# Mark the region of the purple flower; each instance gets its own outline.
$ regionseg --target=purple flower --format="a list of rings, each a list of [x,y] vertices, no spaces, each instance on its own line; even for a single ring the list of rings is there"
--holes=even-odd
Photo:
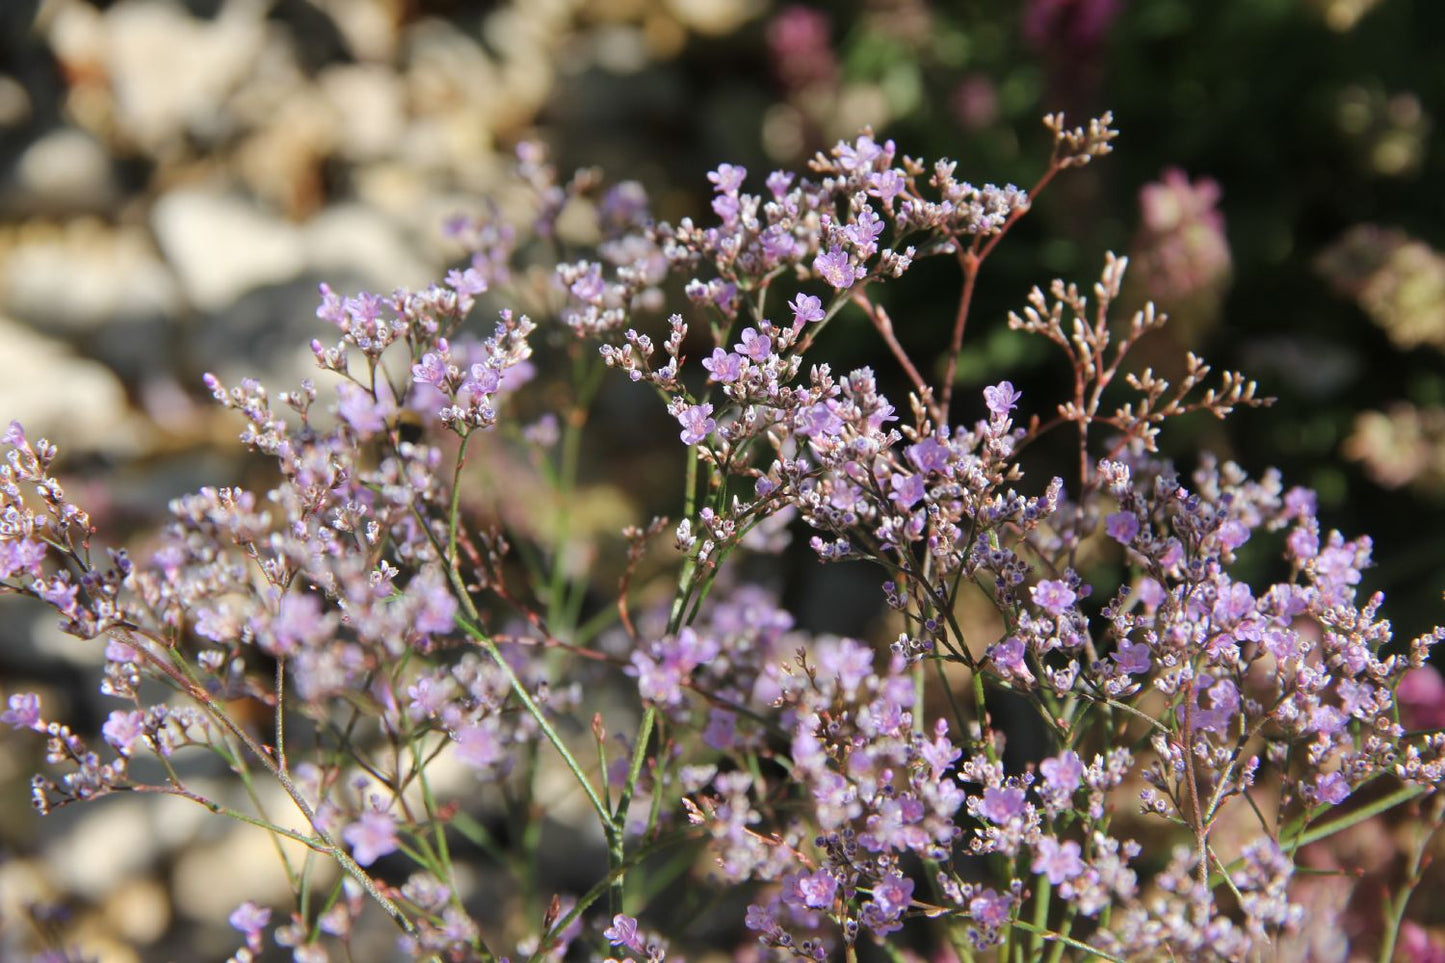
[[[1035,848],[1035,857],[1031,867],[1033,872],[1046,875],[1052,885],[1056,885],[1080,875],[1085,867],[1080,855],[1082,849],[1077,841],[1069,840],[1061,843],[1053,837],[1045,836],[1040,838]]]
[[[798,895],[807,907],[815,909],[828,909],[833,903],[838,886],[837,880],[827,871],[821,869],[809,874],[799,874],[794,880]]]
[[[1040,770],[1048,787],[1062,794],[1072,794],[1081,783],[1084,767],[1076,752],[1068,750],[1057,756],[1045,759],[1040,765]]]
[[[1008,921],[1012,906],[1012,898],[1007,894],[1001,894],[991,889],[984,889],[969,902],[969,912],[973,919],[983,926],[993,928],[1000,927]]]
[[[742,373],[743,356],[730,352],[722,348],[715,348],[711,357],[702,359],[702,366],[709,371],[711,380],[722,383],[732,383],[738,380]]]
[[[864,273],[862,267],[853,267],[847,254],[835,245],[828,252],[819,254],[814,261],[813,268],[823,279],[833,287],[840,290],[850,288]]]
[[[710,416],[714,408],[709,402],[701,405],[690,405],[677,415],[677,419],[683,428],[680,437],[683,443],[690,446],[698,444],[718,427],[716,421]]]
[[[1192,713],[1192,722],[1195,729],[1220,733],[1228,732],[1240,708],[1241,702],[1237,687],[1228,679],[1221,679],[1210,684],[1209,676],[1200,676],[1199,692]],[[1178,718],[1183,722],[1185,707],[1181,706],[1177,711]],[[1210,701],[1209,708],[1203,707],[1202,700],[1206,692]]]
[[[613,917],[612,925],[603,932],[603,936],[614,946],[624,946],[638,953],[645,952],[644,944],[638,932],[636,919],[620,913]]]
[[[121,755],[129,757],[134,750],[136,743],[145,741],[144,715],[138,710],[127,711],[117,710],[111,712],[107,721],[102,728],[102,734],[105,740],[117,750]]]
[[[493,768],[506,760],[505,749],[498,736],[490,727],[480,724],[473,724],[455,733],[458,757],[466,764],[476,769],[485,770]]]
[[[413,364],[412,368],[413,382],[421,384],[429,385],[438,389],[444,389],[447,381],[447,362],[443,354],[429,352],[424,355],[419,363]]]
[[[461,295],[470,297],[483,293],[488,290],[488,281],[473,267],[469,267],[462,271],[454,269],[449,271],[445,279],[448,285]]]
[[[840,141],[836,144],[833,153],[838,160],[838,166],[845,171],[858,173],[863,169],[871,166],[876,159],[883,155],[885,149],[877,144],[872,136],[864,134],[857,139],[856,146]],[[886,146],[891,151],[894,142],[889,141]]]
[[[1051,615],[1060,616],[1075,602],[1077,595],[1064,580],[1042,580],[1030,589],[1033,601]]]
[[[282,597],[276,617],[270,621],[269,633],[258,641],[262,649],[273,655],[288,655],[296,651],[300,646],[316,642],[323,638],[329,630],[329,621],[322,616],[320,599],[312,593],[291,594]]]
[[[1121,511],[1109,514],[1105,522],[1105,530],[1108,536],[1122,544],[1129,545],[1138,533],[1140,527],[1138,519],[1132,512]]]
[[[1017,403],[1021,395],[1009,381],[1002,381],[998,385],[985,387],[983,392],[986,405],[994,417],[1001,419],[1008,416],[1008,412],[1017,407]]]
[[[254,953],[260,951],[262,935],[271,918],[271,910],[248,900],[239,905],[229,916],[228,921],[231,926],[245,935],[248,945]]]
[[[798,413],[799,424],[796,432],[803,437],[815,437],[830,438],[835,437],[844,429],[844,422],[836,412],[838,405],[836,401],[829,399],[808,407]]]
[[[0,542],[0,579],[8,578],[17,573],[24,572],[38,578],[42,573],[41,566],[45,553],[45,544],[26,538],[16,540]]]
[[[1004,640],[989,647],[987,651],[988,659],[1004,677],[1017,679],[1026,683],[1032,682],[1034,677],[1025,662],[1026,647],[1022,640],[1015,636],[1009,636]]]
[[[1352,792],[1348,781],[1341,772],[1336,771],[1320,775],[1316,779],[1314,790],[1315,794],[1319,800],[1330,805],[1337,805],[1345,800]]]
[[[880,198],[886,206],[905,190],[906,182],[903,175],[898,169],[890,169],[870,174],[868,178],[868,194]]]
[[[921,475],[898,473],[890,477],[891,499],[905,510],[910,509],[926,496],[926,486]]]
[[[408,713],[415,721],[439,716],[450,700],[451,694],[451,684],[449,679],[439,679],[429,675],[422,675],[406,690],[409,701]]]
[[[341,833],[344,841],[352,847],[354,860],[361,866],[369,866],[378,859],[397,850],[398,842],[394,818],[374,806],[365,810],[356,821],[346,826]]]
[[[579,266],[583,268],[569,287],[570,293],[584,303],[600,305],[606,292],[606,287],[601,272],[601,265],[594,263],[583,262]]]
[[[77,598],[78,586],[70,582],[67,573],[62,573],[50,581],[36,584],[36,591],[40,598],[51,605],[60,613],[69,618],[78,619],[80,612]]]
[[[866,259],[877,251],[877,239],[882,233],[884,226],[883,222],[871,208],[866,208],[858,214],[856,221],[844,228],[844,233],[853,244],[858,257]]]
[[[946,471],[951,449],[930,436],[906,448],[907,459],[921,472],[930,472],[942,474]]]
[[[440,572],[433,568],[421,574],[408,587],[408,594],[421,602],[413,623],[415,631],[428,635],[449,633],[454,627],[454,619],[457,609],[456,601]]]
[[[997,825],[1004,825],[1024,812],[1025,794],[1021,788],[1009,786],[1007,787],[989,787],[985,789],[981,801],[978,805],[978,813]]]
[[[788,304],[793,312],[795,325],[800,326],[810,322],[822,321],[826,316],[821,300],[816,296],[800,293]]]
[[[1232,519],[1225,522],[1219,529],[1218,536],[1221,546],[1227,550],[1232,551],[1247,542],[1251,535],[1249,527],[1239,520]]]
[[[19,729],[28,728],[37,730],[41,728],[39,696],[33,693],[19,693],[10,696],[8,700],[8,708],[0,717],[0,721]]]
[[[735,193],[740,189],[747,173],[746,167],[724,163],[718,166],[715,170],[707,174],[707,179],[715,185],[715,191],[719,193]]]
[[[772,341],[770,337],[758,334],[753,327],[746,327],[741,333],[741,343],[734,346],[737,351],[758,363],[764,363],[772,352]]]
[[[387,394],[375,399],[371,393],[351,382],[344,382],[336,386],[339,398],[338,414],[359,438],[366,439],[384,430],[387,417],[395,412],[396,407]]]
[[[1149,647],[1143,643],[1134,643],[1127,640],[1121,640],[1119,646],[1110,656],[1121,671],[1131,675],[1143,674],[1149,670],[1152,664],[1152,659]]]
[[[897,918],[911,903],[914,886],[912,879],[896,874],[888,874],[872,888],[873,901],[886,916]]]

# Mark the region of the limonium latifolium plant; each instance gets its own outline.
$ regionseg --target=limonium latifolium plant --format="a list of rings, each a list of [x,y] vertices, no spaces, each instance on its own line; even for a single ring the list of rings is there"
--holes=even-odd
[[[815,158],[806,174],[770,173],[755,194],[744,168],[719,165],[707,222],[655,223],[637,183],[605,188],[592,171],[561,181],[538,147],[522,147],[516,177],[534,202],[528,226],[488,215],[449,225],[470,259],[427,290],[345,296],[323,288],[318,316],[340,333],[312,343],[319,377],[275,395],[254,381],[206,386],[243,424],[240,442],[275,466],[268,490],[214,486],[174,501],[167,524],[137,554],[97,548],[92,521],[56,481],[57,448],[11,423],[0,478],[0,590],[46,602],[78,645],[105,646],[104,693],[118,702],[98,734],[74,732],[32,693],[9,693],[4,722],[48,741],[48,769],[32,785],[41,812],[126,792],[178,796],[270,835],[296,897],[287,907],[243,902],[231,916],[238,962],[287,946],[297,959],[649,960],[722,950],[745,958],[1236,959],[1268,958],[1309,920],[1295,895],[1300,848],[1398,806],[1434,831],[1445,736],[1405,728],[1393,694],[1403,675],[1423,665],[1440,631],[1403,645],[1359,587],[1371,542],[1320,528],[1313,493],[1202,455],[1185,471],[1162,458],[1156,441],[1175,417],[1263,405],[1252,382],[1188,356],[1175,383],[1129,362],[1135,344],[1166,321],[1153,306],[1116,318],[1127,262],[1110,255],[1091,287],[1060,280],[1032,292],[1007,325],[1053,343],[1072,374],[1047,397],[1028,397],[1000,374],[980,393],[954,393],[975,287],[989,256],[1053,178],[1108,154],[1115,135],[1107,115],[1075,129],[1051,115],[1052,155],[1032,190],[965,183],[951,161],[921,162],[866,133]],[[573,514],[593,407],[607,378],[666,409],[677,511],[584,546]],[[884,641],[807,633],[747,564],[799,537],[817,560],[871,571],[892,628]],[[911,358],[878,292],[924,257],[954,260],[962,280],[943,358]],[[809,354],[845,310],[876,330],[879,371],[902,372],[908,396],[888,399],[870,367],[838,372]],[[554,498],[523,502],[530,520],[491,503],[503,454],[528,459]],[[1422,832],[1413,872],[1385,904],[1380,959],[1391,956],[1429,832]],[[1023,458],[1042,440],[1068,451],[1066,478],[1025,476]],[[550,343],[573,373],[565,387],[541,377],[531,358]],[[594,217],[592,245],[561,241],[564,210]],[[1010,746],[999,709],[1033,720],[1028,744]],[[572,847],[562,882],[543,872],[549,845]],[[589,579],[587,557],[613,581]]]

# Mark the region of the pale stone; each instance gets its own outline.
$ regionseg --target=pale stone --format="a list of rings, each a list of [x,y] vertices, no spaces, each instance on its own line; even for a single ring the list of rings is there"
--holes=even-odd
[[[164,935],[171,921],[169,896],[163,887],[152,878],[131,880],[114,890],[100,908],[109,927],[130,943],[152,944]]]
[[[173,871],[171,888],[179,914],[198,920],[224,919],[243,900],[250,899],[262,904],[287,904],[293,897],[281,858],[264,829],[246,825],[233,825],[218,840],[193,843],[179,854]],[[339,871],[333,860],[323,857],[315,860],[312,871],[312,886],[328,887]],[[308,851],[298,843],[283,839],[281,844],[298,870]]]
[[[173,190],[157,202],[152,213],[152,226],[168,262],[173,266],[188,297],[199,308],[212,312],[226,306],[253,288],[282,282],[294,277],[304,262],[304,246],[299,229],[240,197],[198,189]]]
[[[29,95],[23,86],[12,77],[0,75],[0,127],[9,127],[21,125],[31,117],[31,104]]]
[[[386,294],[398,287],[420,288],[438,278],[441,264],[422,259],[397,226],[381,214],[361,205],[349,204],[328,208],[305,226],[304,241],[310,270],[318,276],[327,277],[345,273],[356,275],[372,290]]]
[[[0,308],[37,326],[72,331],[90,331],[117,320],[152,319],[176,315],[180,303],[174,278],[157,255],[145,230],[135,227],[113,228],[93,219],[77,219],[60,226],[44,222],[32,222],[0,232]]]
[[[405,93],[398,75],[387,66],[372,65],[335,65],[324,69],[317,80],[337,117],[335,124],[338,149],[348,159],[362,161],[397,155],[407,124]]]
[[[265,17],[267,4],[258,0],[228,0],[215,20],[201,20],[190,16],[179,4],[150,0],[122,0],[105,13],[104,57],[116,103],[117,119],[127,135],[152,152],[161,152],[180,132],[191,128],[207,130],[217,121],[217,107],[245,79],[266,41]]]
[[[63,448],[129,454],[144,446],[147,428],[128,408],[124,391],[115,375],[102,364],[76,356],[67,346],[0,316],[0,342],[6,346],[0,353],[0,410],[6,418],[20,421],[30,435],[47,437]]]
[[[397,25],[404,18],[400,15],[406,6],[403,0],[315,0],[316,5],[326,11],[357,59],[367,61],[388,61],[394,58],[398,42]]]
[[[749,20],[761,15],[766,7],[758,0],[667,0],[666,5],[679,20],[692,30],[709,35],[720,36],[734,32]]]
[[[69,211],[101,208],[111,203],[116,191],[108,155],[92,137],[74,128],[60,128],[45,135],[25,150],[16,164],[17,187],[23,192],[25,206],[50,211]]]
[[[46,861],[57,883],[63,890],[97,902],[117,887],[150,870],[161,855],[153,837],[157,811],[163,809],[159,799],[117,796],[77,811],[67,831],[48,840],[43,847]]]

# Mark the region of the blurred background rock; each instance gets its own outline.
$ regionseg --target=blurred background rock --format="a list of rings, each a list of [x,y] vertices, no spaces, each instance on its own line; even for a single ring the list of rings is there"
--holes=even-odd
[[[1436,0],[982,0],[969,4],[895,0],[794,4],[757,0],[113,0],[4,0],[0,17],[0,412],[63,444],[67,468],[105,531],[120,541],[157,518],[174,495],[234,477],[234,422],[214,413],[198,377],[205,369],[285,387],[310,374],[316,285],[385,291],[437,277],[453,255],[438,227],[500,185],[517,141],[548,142],[564,171],[584,164],[647,184],[661,218],[706,212],[706,172],[724,159],[762,171],[801,166],[814,151],[868,123],[916,157],[954,156],[968,179],[1030,184],[1043,165],[1042,112],[1114,110],[1122,134],[1117,155],[1055,185],[986,269],[960,374],[967,394],[1007,366],[1028,397],[1048,399],[1058,371],[1046,348],[1005,331],[1001,319],[1035,282],[1093,278],[1108,248],[1134,255],[1133,299],[1158,298],[1178,319],[1151,359],[1189,349],[1257,376],[1278,407],[1175,434],[1181,457],[1205,442],[1257,471],[1272,463],[1319,491],[1328,523],[1374,534],[1383,564],[1367,577],[1387,592],[1402,636],[1442,621],[1441,521],[1445,521],[1445,156],[1438,130],[1445,103],[1445,5]],[[215,822],[122,798],[39,821],[27,811],[25,781],[38,762],[32,741],[0,740],[0,958],[18,958],[51,930],[103,960],[221,958],[237,944],[218,909],[266,892],[244,854],[269,850]],[[6,692],[33,687],[83,728],[107,712],[88,679],[99,658],[10,601],[0,622],[0,672]],[[905,345],[922,355],[944,346],[957,279],[945,264],[923,264],[887,298]],[[884,363],[862,319],[846,320],[826,348],[842,364]],[[796,594],[799,612],[826,612],[806,578]]]

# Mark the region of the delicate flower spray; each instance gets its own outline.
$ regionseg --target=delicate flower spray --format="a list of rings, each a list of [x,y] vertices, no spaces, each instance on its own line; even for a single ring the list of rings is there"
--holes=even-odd
[[[1060,281],[1034,292],[1007,324],[1053,342],[1072,372],[1058,398],[1030,399],[1002,378],[977,397],[953,397],[970,305],[983,263],[1054,176],[1107,154],[1115,134],[1106,115],[1079,129],[1049,116],[1054,152],[1032,191],[963,182],[949,160],[926,165],[867,133],[814,159],[805,177],[776,171],[752,194],[745,169],[719,166],[709,223],[653,224],[637,184],[602,191],[589,173],[562,184],[537,148],[520,151],[519,177],[537,200],[532,236],[480,220],[452,224],[471,261],[426,290],[344,296],[325,289],[318,314],[338,335],[311,345],[323,378],[275,396],[253,381],[207,387],[243,421],[242,444],[275,462],[271,489],[207,488],[178,500],[143,559],[94,549],[92,522],[55,480],[56,448],[11,424],[0,481],[0,588],[47,602],[70,635],[107,649],[103,691],[120,702],[95,739],[52,719],[34,693],[10,693],[4,722],[48,739],[50,769],[32,785],[41,812],[123,791],[179,796],[274,835],[297,897],[288,908],[242,903],[230,917],[248,961],[270,940],[311,961],[340,946],[367,959],[394,953],[351,946],[359,922],[390,916],[403,955],[419,959],[660,958],[706,939],[690,926],[705,894],[747,893],[723,933],[782,958],[856,958],[862,944],[969,959],[1263,959],[1305,919],[1292,891],[1300,847],[1396,806],[1420,805],[1433,832],[1445,737],[1403,726],[1394,691],[1442,633],[1396,645],[1376,597],[1357,595],[1371,542],[1320,529],[1313,493],[1206,458],[1187,476],[1157,454],[1156,436],[1173,417],[1262,404],[1252,383],[1191,356],[1177,385],[1125,365],[1132,346],[1166,321],[1153,307],[1114,318],[1127,263],[1111,256],[1091,289]],[[589,603],[570,522],[588,416],[609,367],[659,396],[685,455],[680,517],[624,530],[614,603]],[[776,551],[801,529],[819,560],[869,563],[899,633],[890,646],[803,632],[771,593],[740,578],[742,556]],[[877,292],[925,256],[956,260],[962,285],[947,355],[936,365],[909,357]],[[519,527],[477,507],[478,465],[506,447],[529,450],[555,497],[550,524]],[[589,885],[554,894],[536,871],[560,772],[591,819],[597,844]],[[868,368],[839,372],[806,356],[843,309],[866,316],[912,389],[896,406]],[[557,241],[556,218],[573,201],[591,202],[601,240],[586,256],[561,258],[541,295],[526,266]],[[571,358],[576,380],[534,424],[520,423],[537,339],[549,339]],[[1026,760],[1007,764],[998,700],[1028,707],[1048,737]],[[1071,478],[1025,479],[1019,456],[1045,435],[1067,439]],[[1388,903],[1380,959],[1391,954],[1418,871]],[[187,778],[205,753],[220,759],[238,792]],[[688,301],[654,334],[643,333],[676,277]],[[651,912],[682,873],[694,900],[686,914]],[[1240,554],[1273,554],[1277,582],[1246,582]],[[999,630],[982,637],[961,614],[965,599],[986,601]],[[477,896],[478,873],[511,881],[504,906]],[[268,707],[263,724],[232,711],[241,699]],[[272,786],[301,823],[262,801]],[[481,302],[512,305],[481,327]]]

